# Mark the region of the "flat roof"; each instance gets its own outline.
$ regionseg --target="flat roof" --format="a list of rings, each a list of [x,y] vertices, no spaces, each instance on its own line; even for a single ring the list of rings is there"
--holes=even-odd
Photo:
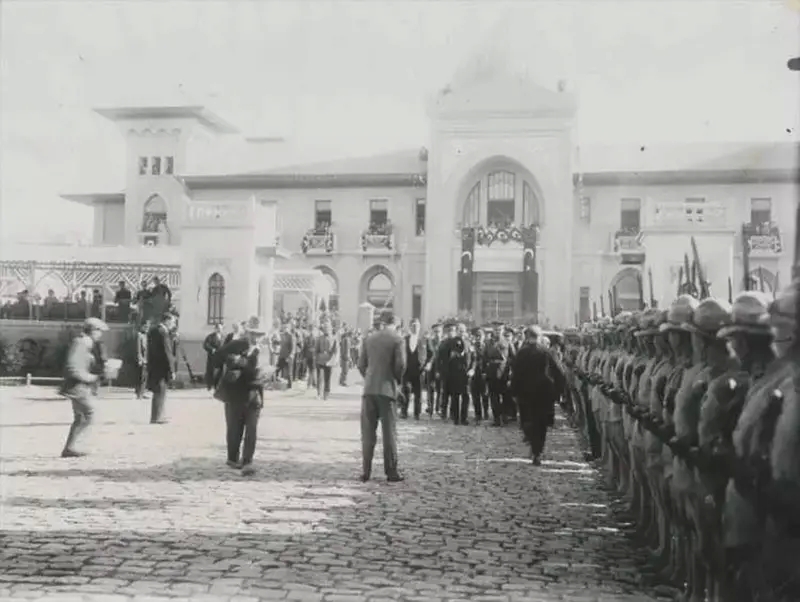
[[[205,107],[200,105],[186,105],[182,106],[142,106],[99,108],[93,109],[96,113],[112,121],[143,119],[160,119],[193,118],[214,132],[225,134],[236,134],[240,131],[233,125]]]
[[[64,199],[69,201],[74,202],[88,206],[93,206],[97,203],[125,203],[125,192],[115,192],[113,193],[94,193],[72,194],[60,194],[59,196]]]

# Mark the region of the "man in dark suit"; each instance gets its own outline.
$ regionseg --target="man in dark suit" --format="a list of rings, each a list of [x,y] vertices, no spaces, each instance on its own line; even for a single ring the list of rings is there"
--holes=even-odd
[[[362,460],[363,458],[361,481],[366,482],[370,478],[373,455],[377,439],[377,425],[381,422],[384,459],[384,470],[389,482],[398,482],[404,480],[398,471],[398,457],[396,435],[396,403],[398,392],[398,387],[402,381],[406,366],[403,338],[397,333],[394,315],[388,312],[381,315],[381,328],[369,335],[364,342],[358,361],[358,369],[364,379],[361,416]]]
[[[403,400],[401,410],[401,418],[407,418],[409,402],[412,395],[414,399],[414,418],[419,420],[421,412],[421,395],[422,373],[427,359],[426,346],[420,335],[420,323],[418,319],[413,319],[410,325],[409,333],[405,335],[404,340],[406,359],[406,368],[403,380]]]
[[[172,380],[174,374],[173,370],[175,365],[173,347],[172,332],[175,320],[172,314],[167,313],[163,315],[160,322],[149,331],[147,342],[148,389],[152,392],[150,424],[163,424],[167,422],[164,416],[165,399],[168,385]]]
[[[426,349],[427,363],[425,367],[427,378],[427,412],[429,416],[433,415],[434,411],[438,413],[440,408],[442,389],[441,375],[438,371],[438,352],[442,339],[442,327],[439,323],[433,326],[430,334],[426,339]]]

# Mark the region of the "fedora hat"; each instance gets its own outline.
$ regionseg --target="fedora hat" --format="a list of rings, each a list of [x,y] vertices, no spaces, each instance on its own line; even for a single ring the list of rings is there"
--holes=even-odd
[[[692,296],[685,293],[674,300],[667,312],[666,321],[659,326],[660,332],[677,331],[685,331],[684,324],[691,322],[693,317],[694,312],[698,305],[698,301]]]
[[[254,316],[245,321],[244,328],[245,332],[254,334],[259,335],[266,335],[266,329],[262,328],[260,319],[256,316]]]
[[[745,291],[738,295],[732,306],[732,323],[720,329],[716,335],[720,338],[727,338],[736,333],[755,335],[771,335],[768,310],[769,301],[765,294],[755,291]]]

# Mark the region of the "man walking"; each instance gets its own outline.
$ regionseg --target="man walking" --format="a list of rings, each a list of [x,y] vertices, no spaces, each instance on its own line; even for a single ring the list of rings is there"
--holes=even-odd
[[[160,323],[152,328],[148,334],[147,345],[148,389],[152,392],[150,424],[165,424],[164,410],[167,388],[174,375],[174,357],[172,336],[171,332],[174,324],[174,316],[168,313],[163,315]]]
[[[416,318],[411,321],[409,333],[405,335],[404,341],[406,360],[406,368],[403,380],[403,401],[401,411],[401,417],[405,420],[408,416],[409,403],[413,394],[413,411],[415,420],[419,420],[421,413],[421,394],[422,372],[427,360],[426,347],[420,336],[420,322]]]
[[[384,459],[384,469],[388,482],[398,482],[404,480],[398,471],[398,457],[396,435],[396,403],[399,385],[402,381],[406,366],[406,362],[403,338],[396,331],[395,316],[387,312],[381,316],[381,328],[368,336],[365,340],[358,361],[358,369],[364,379],[364,386],[362,400],[361,421],[362,456],[363,462],[361,479],[363,483],[370,479],[373,455],[377,439],[377,425],[381,422]]]

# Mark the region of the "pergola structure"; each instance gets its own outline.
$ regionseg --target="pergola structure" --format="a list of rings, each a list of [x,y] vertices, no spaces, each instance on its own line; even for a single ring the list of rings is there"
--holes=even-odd
[[[320,302],[323,298],[328,305],[332,292],[330,283],[321,270],[310,270],[275,270],[273,284],[274,293],[287,293],[300,295],[309,305],[311,309],[311,318],[316,321]]]

